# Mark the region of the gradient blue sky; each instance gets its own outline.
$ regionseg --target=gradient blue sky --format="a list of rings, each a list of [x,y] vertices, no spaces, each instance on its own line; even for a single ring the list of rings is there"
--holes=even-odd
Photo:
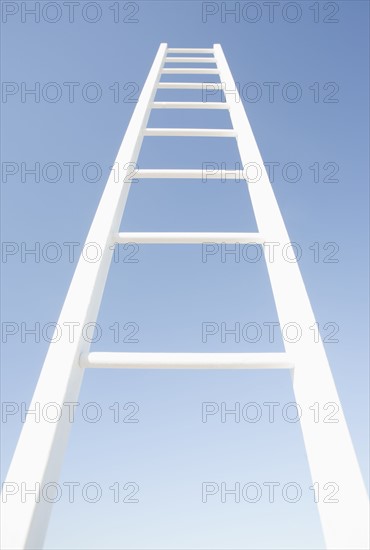
[[[21,2],[9,2],[20,10],[2,24],[2,81],[28,86],[57,82],[64,91],[59,102],[36,102],[28,95],[23,103],[19,92],[2,99],[3,131],[2,162],[27,163],[98,163],[103,172],[96,183],[84,180],[80,167],[71,183],[65,168],[59,182],[22,180],[19,172],[2,180],[2,240],[16,245],[57,242],[65,251],[59,262],[21,260],[20,253],[3,260],[2,322],[34,324],[56,321],[76,265],[67,257],[65,242],[83,243],[135,104],[127,102],[127,93],[142,87],[160,42],[166,42],[172,47],[209,47],[221,43],[236,81],[244,88],[254,81],[262,92],[261,100],[252,101],[252,85],[244,103],[265,162],[297,163],[303,171],[299,182],[289,182],[278,167],[273,184],[291,239],[302,246],[301,268],[318,323],[336,322],[339,342],[325,345],[364,476],[368,483],[368,172],[368,3],[363,1],[317,2],[296,2],[303,14],[295,24],[284,19],[285,2],[279,2],[272,23],[264,3],[259,1],[262,17],[255,23],[228,15],[223,23],[220,2],[218,12],[202,22],[202,2],[137,2],[135,7],[119,1],[121,23],[114,23],[113,1],[100,2],[101,20],[90,24],[81,15],[86,2],[78,2],[73,24],[63,3],[58,1],[62,15],[59,22],[21,20]],[[98,504],[86,503],[79,492],[71,505],[65,493],[54,510],[44,548],[216,549],[323,548],[299,426],[278,418],[270,424],[265,410],[260,422],[221,423],[217,415],[202,423],[202,402],[235,403],[277,401],[283,405],[294,400],[288,372],[167,372],[86,372],[79,403],[97,402],[103,411],[101,422],[89,423],[77,412],[60,482],[99,483],[104,496]],[[236,323],[277,321],[265,263],[221,262],[219,254],[202,263],[200,246],[140,246],[135,263],[113,262],[98,321],[104,334],[92,349],[139,351],[282,351],[281,338],[270,345],[266,331],[258,344],[221,342],[219,335],[203,343],[201,325],[205,321]],[[244,183],[158,182],[133,183],[121,227],[130,231],[253,231],[256,227]],[[239,159],[233,140],[145,138],[139,161],[140,167],[201,168],[203,162],[224,162],[232,168]],[[49,344],[44,339],[37,343],[29,336],[23,344],[19,332],[3,344],[2,397],[4,402],[29,403]],[[270,504],[265,492],[259,504],[223,502],[215,496],[205,505],[201,500],[201,482],[271,482],[298,482],[303,489],[302,499],[293,505],[280,498]],[[227,127],[230,123],[225,113],[156,113],[150,118],[150,126]],[[19,413],[2,423],[4,476],[22,426]],[[139,504],[115,503],[110,488],[115,482],[139,484]],[[138,343],[115,343],[109,325],[133,322],[139,326]],[[138,403],[137,423],[113,422],[112,404]],[[98,82],[103,94],[99,102],[89,104],[79,92],[87,82]],[[292,81],[302,90],[302,98],[294,103],[285,100],[281,90]],[[338,245],[337,263],[323,263],[324,244],[332,241]],[[199,93],[162,91],[158,99],[199,99]],[[64,82],[78,82],[75,101],[69,102]],[[337,182],[323,182],[331,168],[326,163],[338,164]],[[266,82],[278,82],[275,99],[270,102]],[[111,87],[119,81],[121,100],[114,103]],[[319,242],[320,262],[314,262],[310,245]],[[312,164],[320,165],[319,181],[314,183]],[[137,22],[122,22],[135,8]],[[336,103],[323,100],[334,89]],[[316,103],[312,86],[318,87],[321,95]]]

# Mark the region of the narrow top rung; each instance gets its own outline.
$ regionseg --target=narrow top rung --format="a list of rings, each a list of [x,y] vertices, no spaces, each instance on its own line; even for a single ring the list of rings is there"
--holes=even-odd
[[[166,53],[190,53],[194,54],[196,53],[201,54],[205,54],[205,53],[209,54],[213,54],[214,52],[213,48],[168,48]]]
[[[163,68],[162,70],[162,74],[192,74],[196,75],[207,74],[219,74],[219,70],[216,68],[201,68],[191,67],[189,68]]]
[[[220,109],[229,110],[229,104],[225,102],[208,102],[204,101],[196,102],[169,102],[163,101],[165,102],[152,102],[152,109]]]
[[[183,56],[185,57],[166,57],[165,62],[166,63],[199,63],[216,64],[216,59],[213,57],[187,57]]]

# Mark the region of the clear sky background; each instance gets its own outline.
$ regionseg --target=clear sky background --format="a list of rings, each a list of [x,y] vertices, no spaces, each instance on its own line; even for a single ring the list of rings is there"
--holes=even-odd
[[[48,346],[47,338],[22,334],[22,328],[56,321],[102,191],[139,94],[160,43],[167,42],[170,47],[208,47],[221,43],[236,82],[240,82],[244,104],[265,162],[278,162],[272,183],[291,239],[302,247],[300,266],[318,323],[335,323],[340,329],[326,348],[365,480],[368,484],[368,167],[368,2],[277,2],[273,17],[265,2],[240,2],[241,17],[223,12],[239,3],[165,2],[108,2],[77,2],[73,19],[64,2],[53,2],[37,22],[23,11],[34,7],[35,2],[2,2],[2,77],[6,87],[2,99],[3,138],[2,153],[2,239],[15,254],[3,255],[2,329],[3,333],[2,401],[29,404]],[[285,404],[295,400],[287,372],[173,372],[93,371],[86,372],[61,478],[62,497],[54,509],[45,545],[47,549],[89,548],[144,549],[230,549],[323,548],[323,543],[299,426],[281,415]],[[112,265],[98,321],[102,334],[92,349],[120,351],[282,351],[281,337],[270,343],[264,323],[277,319],[264,261],[236,263],[231,256],[223,263],[219,253],[202,262],[201,246],[140,246],[138,250],[123,250]],[[121,227],[128,231],[254,231],[256,227],[244,182],[153,181],[133,182]],[[140,168],[201,168],[204,162],[225,162],[230,169],[240,160],[233,139],[145,138],[139,161]],[[227,112],[153,112],[148,126],[231,127]],[[234,324],[258,323],[263,330],[259,342],[221,340],[220,333],[202,342],[203,322]],[[220,412],[202,422],[202,402],[226,403],[226,408],[255,401],[263,412],[260,422],[234,421],[230,415],[222,424]],[[259,502],[221,502],[221,485],[256,483],[264,490]],[[4,477],[22,426],[21,413],[2,419]],[[281,487],[291,481],[302,487],[302,498],[294,504],[283,499]],[[82,486],[90,482],[100,485],[103,497],[95,503],[84,500]],[[133,491],[128,482],[138,484],[137,503],[114,502],[113,484],[119,484],[121,501]],[[160,92],[158,99],[200,100],[198,92]],[[202,482],[218,483],[219,492],[202,504]],[[38,262],[31,254],[22,258],[21,249],[34,247],[37,242],[44,252]],[[40,182],[22,172],[22,162],[29,168],[40,162]],[[281,483],[271,504],[263,482]],[[73,504],[68,502],[67,482],[80,482]],[[263,402],[280,402],[273,423]],[[89,421],[95,410],[84,405],[95,401],[102,415],[98,423]],[[40,101],[21,92],[40,83]],[[66,242],[76,242],[75,258],[69,259]],[[136,342],[122,342],[137,324]],[[11,321],[20,330],[6,338],[5,332]],[[75,97],[69,97],[66,82],[75,82]],[[70,178],[66,163],[79,163]],[[120,326],[120,342],[116,342],[112,326]],[[269,82],[276,82],[274,97],[269,96]],[[119,422],[114,421],[115,402],[120,410]],[[58,261],[51,261],[55,250],[63,251]],[[62,91],[59,101],[51,100],[56,89]],[[55,172],[47,163],[57,163],[62,173]],[[294,162],[301,172],[296,182],[293,167]],[[92,102],[97,88],[102,98]],[[302,98],[292,102],[296,89]],[[321,332],[328,339],[331,326]],[[315,262],[313,244],[320,253]]]

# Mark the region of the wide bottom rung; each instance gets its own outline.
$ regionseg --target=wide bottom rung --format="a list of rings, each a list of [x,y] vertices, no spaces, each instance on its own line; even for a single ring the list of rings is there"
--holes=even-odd
[[[234,369],[240,370],[249,369],[290,369],[294,366],[285,353],[165,353],[139,352],[135,353],[127,352],[94,352],[81,355],[80,363],[82,367],[91,368],[112,368],[135,369]]]
[[[215,169],[211,166],[209,169],[206,165],[203,169],[142,169],[134,170],[127,179],[199,179],[205,181],[210,179],[223,180],[232,180],[237,181],[246,180],[246,175],[240,170],[219,169]]]
[[[210,243],[231,244],[236,243],[245,244],[249,243],[258,244],[262,244],[266,239],[260,233],[232,232],[121,232],[116,235],[115,242],[118,243],[157,244],[205,244]]]
[[[147,128],[143,130],[143,136],[168,137],[237,137],[237,132],[232,129],[221,129],[205,128],[207,129],[199,128]]]

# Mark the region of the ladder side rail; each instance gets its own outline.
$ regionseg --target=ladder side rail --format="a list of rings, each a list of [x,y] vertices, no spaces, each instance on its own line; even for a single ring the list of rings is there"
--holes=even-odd
[[[30,410],[38,404],[53,402],[63,408],[63,403],[77,401],[84,370],[79,364],[80,354],[89,350],[89,344],[83,339],[83,328],[85,324],[96,320],[113,252],[113,247],[125,206],[130,186],[129,171],[122,168],[128,163],[137,161],[146,126],[167,52],[167,44],[162,43],[159,48],[145,83],[117,155],[116,162],[120,168],[122,179],[118,184],[112,171],[109,177],[85,243],[97,245],[100,255],[99,261],[90,263],[80,257],[58,321],[58,326],[65,328],[71,322],[77,323],[74,337],[70,343],[68,331],[64,330],[60,341],[50,344],[32,400]],[[19,488],[22,482],[29,488],[38,484],[42,488],[44,484],[58,481],[69,432],[70,423],[65,412],[57,423],[51,423],[42,418],[36,423],[33,415],[27,416],[5,481],[6,487],[13,485]],[[3,549],[41,549],[51,510],[51,504],[41,497],[38,504],[31,497],[22,502],[20,489],[16,495],[8,496],[2,512],[2,539]]]
[[[315,344],[309,327],[316,322],[298,264],[286,262],[281,253],[281,247],[290,241],[284,222],[250,125],[221,46],[215,43],[214,49],[221,80],[225,93],[233,126],[238,134],[237,143],[242,163],[255,162],[262,172],[259,181],[247,184],[259,232],[265,237],[266,242],[280,244],[280,254],[275,254],[273,261],[269,261],[269,253],[264,246],[267,267],[281,327],[290,322],[298,322],[303,330],[300,340],[294,343],[285,342],[285,348],[295,366],[293,374],[293,387],[297,403],[302,407],[303,412],[300,422],[310,470],[313,482],[318,482],[321,488],[325,483],[334,482],[339,486],[338,503],[325,503],[321,497],[317,504],[326,545],[331,550],[368,549],[368,497],[324,347],[321,339]],[[318,401],[322,406],[330,402],[338,404],[337,423],[314,423],[308,408]]]

